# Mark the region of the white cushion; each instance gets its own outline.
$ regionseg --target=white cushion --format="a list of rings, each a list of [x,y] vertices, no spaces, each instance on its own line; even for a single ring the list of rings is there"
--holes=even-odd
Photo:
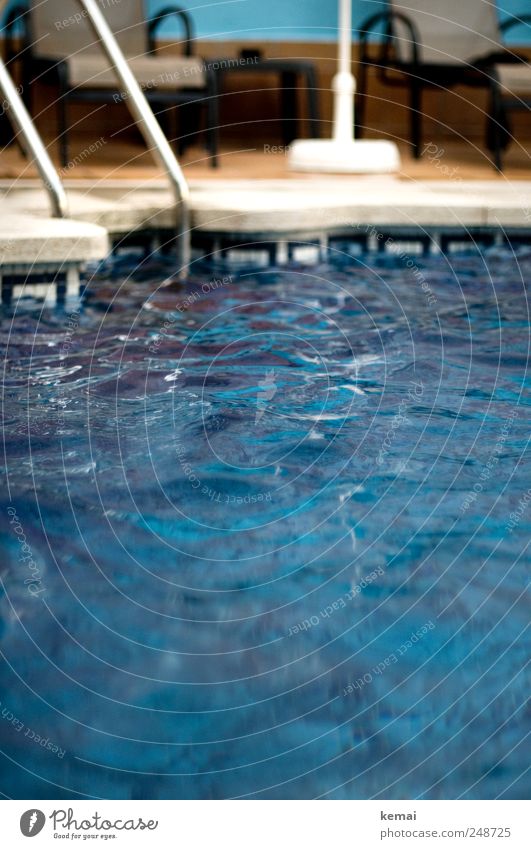
[[[151,90],[202,89],[206,86],[206,75],[203,61],[199,57],[155,56],[148,55],[128,59],[128,63],[137,80],[147,92]],[[120,90],[121,87],[115,73],[104,56],[80,54],[67,59],[71,87]]]
[[[531,94],[531,65],[527,63],[521,62],[514,64],[500,64],[495,66],[495,70],[502,87],[504,94]]]

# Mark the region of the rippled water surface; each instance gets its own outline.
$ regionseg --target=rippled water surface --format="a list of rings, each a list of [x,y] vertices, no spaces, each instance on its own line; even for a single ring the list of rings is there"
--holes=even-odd
[[[29,298],[2,310],[1,339],[6,352],[3,403],[6,484],[2,491],[1,631],[2,677],[0,733],[5,795],[20,798],[315,798],[519,798],[528,794],[529,716],[528,555],[531,509],[529,462],[528,301],[531,255],[506,253],[405,259],[337,257],[328,266],[238,274],[199,272],[186,284],[171,281],[161,261],[129,273],[118,265],[94,277],[83,303],[54,307]]]

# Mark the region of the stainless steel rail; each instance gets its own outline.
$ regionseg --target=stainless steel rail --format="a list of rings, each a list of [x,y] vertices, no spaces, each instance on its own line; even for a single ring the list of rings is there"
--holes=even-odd
[[[4,63],[0,57],[0,91],[8,107],[6,111],[9,118],[15,129],[19,132],[23,146],[35,162],[50,200],[53,216],[59,218],[68,217],[68,204],[66,194],[60,178],[36,129],[21,97]]]
[[[127,94],[126,102],[148,146],[170,180],[172,191],[177,205],[180,210],[180,218],[177,224],[178,246],[178,255],[181,268],[180,275],[185,276],[189,267],[191,255],[190,210],[189,202],[190,198],[189,188],[178,161],[155,116],[138,82],[132,72],[115,37],[96,0],[79,0],[106,54],[110,64],[114,67],[122,88]]]

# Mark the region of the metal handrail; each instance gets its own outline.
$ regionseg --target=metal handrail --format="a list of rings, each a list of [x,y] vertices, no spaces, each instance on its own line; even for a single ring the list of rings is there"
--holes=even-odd
[[[96,0],[79,0],[104,50],[120,81],[122,89],[129,95],[125,99],[131,113],[144,137],[146,143],[168,176],[176,202],[181,207],[181,216],[178,224],[178,248],[181,267],[180,273],[183,277],[187,272],[191,257],[190,213],[190,195],[189,188],[178,161],[155,116],[139,84],[132,72],[114,35]]]
[[[50,200],[53,217],[64,218],[68,216],[68,203],[66,194],[60,178],[35,127],[19,92],[15,86],[11,77],[2,59],[0,57],[0,91],[8,107],[7,114],[15,129],[19,132],[27,153],[31,155],[36,165]]]

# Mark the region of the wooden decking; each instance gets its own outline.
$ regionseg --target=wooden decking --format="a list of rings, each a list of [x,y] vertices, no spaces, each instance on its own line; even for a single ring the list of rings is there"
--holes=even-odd
[[[495,172],[484,149],[480,145],[447,143],[431,143],[421,161],[412,160],[406,145],[401,146],[402,168],[399,176],[408,181],[437,180],[445,181],[478,180],[508,181],[515,180],[531,180],[531,144],[520,147],[514,143],[506,156],[506,166],[502,176]],[[265,141],[261,144],[254,142],[242,146],[223,147],[220,156],[220,168],[211,169],[207,153],[200,147],[189,148],[181,159],[187,179],[222,179],[241,180],[302,179],[299,175],[291,173],[287,167],[286,153],[278,143]],[[70,166],[63,175],[66,182],[82,179],[87,180],[118,179],[137,180],[151,179],[159,174],[150,154],[142,145],[114,139],[98,147],[94,139],[78,136],[73,138]],[[13,180],[35,176],[35,172],[15,146],[0,152],[0,178]],[[90,153],[91,145],[97,149]]]

